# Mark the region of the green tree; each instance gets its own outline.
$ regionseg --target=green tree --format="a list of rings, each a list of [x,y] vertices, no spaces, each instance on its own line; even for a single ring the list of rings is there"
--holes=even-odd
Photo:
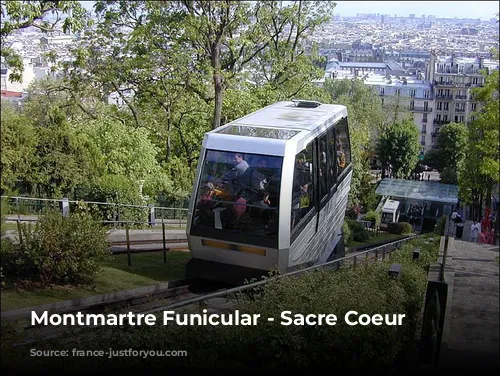
[[[438,170],[441,174],[441,182],[447,184],[458,184],[458,171],[465,157],[468,133],[467,127],[462,123],[449,123],[442,127],[438,135],[437,145],[438,147],[437,158],[439,161],[439,166]]]
[[[66,119],[60,107],[55,106],[50,108],[42,123],[34,123],[38,142],[36,146],[36,156],[25,179],[33,194],[51,197],[58,197],[71,194],[75,187],[93,179],[95,175],[96,168],[93,162],[93,154],[95,150],[92,144],[85,143],[78,135],[73,127]]]
[[[1,42],[1,55],[7,65],[12,71],[9,76],[9,80],[14,81],[21,82],[24,69],[22,58],[16,51],[9,46],[8,38],[13,32],[31,27],[35,28],[45,33],[49,33],[55,31],[57,26],[61,24],[64,33],[72,33],[80,31],[90,19],[88,13],[82,5],[80,1],[61,1],[57,0],[53,1],[40,0],[36,1],[16,1],[10,0],[1,2],[1,8],[2,22],[0,30]],[[50,14],[51,21],[47,19]]]
[[[475,98],[482,104],[474,114],[477,118],[469,124],[468,141],[464,162],[459,175],[459,195],[462,201],[473,206],[473,216],[479,216],[483,204],[491,208],[491,196],[493,189],[499,182],[499,130],[500,126],[499,115],[499,75],[497,69],[486,77],[485,86],[474,89]]]
[[[147,130],[143,128],[135,128],[128,126],[117,120],[110,118],[103,118],[98,120],[88,121],[77,126],[77,132],[87,138],[99,150],[98,159],[95,163],[99,168],[98,176],[116,175],[123,176],[138,185],[143,184],[144,194],[151,195],[161,191],[168,191],[171,183],[156,158],[159,151],[151,142]]]
[[[418,129],[412,121],[404,120],[387,127],[381,134],[377,144],[377,153],[383,166],[384,171],[391,166],[395,178],[406,178],[416,166],[420,149],[418,137],[419,136]]]
[[[1,159],[0,163],[1,169],[1,190],[6,191],[14,189],[17,181],[22,181],[27,178],[30,168],[30,164],[33,163],[36,153],[37,136],[31,122],[20,110],[15,108],[10,103],[2,101],[1,122]]]

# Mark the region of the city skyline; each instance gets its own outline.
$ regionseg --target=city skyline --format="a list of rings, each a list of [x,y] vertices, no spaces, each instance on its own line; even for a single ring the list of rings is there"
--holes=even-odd
[[[398,2],[386,1],[335,1],[336,5],[334,13],[347,17],[354,16],[358,13],[363,14],[386,14],[393,16],[407,17],[411,14],[415,14],[415,17],[427,16],[431,15],[440,18],[468,18],[486,20],[496,17],[499,12],[499,3],[496,1],[459,1],[455,2],[445,1],[402,1]],[[92,10],[95,1],[86,0],[80,2],[87,10]]]

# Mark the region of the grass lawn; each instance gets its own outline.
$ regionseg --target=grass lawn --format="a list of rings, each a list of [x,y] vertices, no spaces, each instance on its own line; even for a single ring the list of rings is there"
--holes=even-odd
[[[349,249],[353,249],[362,246],[384,242],[389,241],[396,241],[396,240],[404,238],[410,234],[403,235],[393,234],[384,234],[377,236],[371,237],[365,242],[357,242],[352,240],[345,246]]]
[[[131,255],[131,267],[128,266],[127,254],[114,255],[112,260],[104,264],[94,283],[88,286],[63,286],[41,289],[13,289],[6,288],[2,291],[1,306],[2,311],[32,306],[41,305],[58,301],[73,299],[151,285],[172,280],[184,279],[184,266],[191,257],[188,252],[175,252],[167,253],[167,264],[163,264],[163,252],[136,253]]]
[[[17,225],[17,223],[10,222],[8,223],[2,223],[1,226],[1,230],[4,231],[16,231],[18,230]]]

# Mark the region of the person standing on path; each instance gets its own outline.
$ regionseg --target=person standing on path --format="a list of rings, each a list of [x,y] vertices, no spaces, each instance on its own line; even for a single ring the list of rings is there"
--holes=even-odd
[[[474,220],[471,226],[471,242],[477,243],[478,241],[479,234],[481,231],[481,225],[478,221]]]

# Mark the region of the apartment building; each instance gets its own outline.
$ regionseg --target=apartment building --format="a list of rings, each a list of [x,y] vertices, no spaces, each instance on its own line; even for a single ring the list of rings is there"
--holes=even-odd
[[[479,109],[480,103],[475,100],[472,94],[472,89],[484,84],[485,78],[481,72],[485,70],[488,74],[499,68],[497,62],[480,57],[474,58],[468,58],[453,56],[439,57],[432,51],[426,70],[426,74],[416,76],[400,75],[399,71],[393,71],[388,63],[384,69],[384,63],[371,63],[363,62],[354,67],[352,62],[342,63],[330,60],[325,73],[325,78],[342,79],[350,79],[355,78],[362,79],[366,85],[372,86],[380,96],[384,108],[388,110],[389,117],[397,112],[399,118],[410,115],[419,130],[419,139],[421,147],[421,158],[429,150],[437,147],[437,137],[442,126],[451,122],[466,123],[474,119],[472,112]],[[317,84],[321,84],[324,80],[320,80]]]
[[[485,81],[485,76],[480,72],[485,71],[489,74],[498,69],[498,63],[481,57],[471,58],[458,57],[454,55],[446,57],[440,57],[432,52],[431,57],[430,65],[435,96],[435,106],[436,110],[433,125],[433,146],[436,145],[437,136],[441,127],[451,122],[467,123],[474,120],[474,111],[478,110],[481,104],[476,100],[472,94],[474,88],[484,85]]]

